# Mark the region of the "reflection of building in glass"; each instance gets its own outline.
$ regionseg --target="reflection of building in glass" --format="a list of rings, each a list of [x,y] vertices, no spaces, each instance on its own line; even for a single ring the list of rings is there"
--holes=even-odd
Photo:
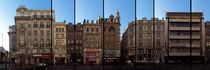
[[[123,60],[127,60],[128,59],[133,61],[135,58],[136,57],[136,63],[137,62],[147,63],[152,62],[162,62],[160,61],[164,58],[162,56],[165,44],[164,41],[165,40],[164,37],[165,36],[164,33],[165,29],[164,22],[165,24],[164,20],[160,20],[156,18],[154,23],[155,29],[155,31],[153,31],[153,19],[149,20],[148,20],[145,18],[141,19],[143,20],[137,20],[136,25],[136,30],[135,29],[135,23],[134,21],[129,24],[128,27],[123,35],[121,44],[122,50],[121,48],[122,58]],[[136,55],[135,57],[135,50],[136,49]],[[136,44],[135,44],[135,38],[136,40]],[[136,34],[135,35],[135,30],[136,32]],[[136,47],[135,49],[135,45],[136,45]],[[156,54],[153,54],[154,53]]]
[[[54,11],[50,10],[43,10],[29,9],[24,6],[21,5],[16,11],[15,21],[15,25],[17,30],[16,31],[16,47],[17,53],[16,51],[17,57],[17,63],[26,64],[31,64],[41,62],[46,62],[46,63],[50,62],[51,52],[50,53],[51,45],[51,18],[54,23]],[[51,16],[52,14],[52,18]]]
[[[190,13],[188,12],[167,12],[166,17],[166,21],[165,19],[166,25],[166,43],[167,45],[166,50],[167,54],[165,56],[165,61],[190,61],[191,57],[193,61],[199,61],[203,60],[205,48],[205,31],[204,33],[205,27],[204,22],[203,13],[199,12],[192,12],[192,18],[190,22]],[[190,28],[190,23],[193,26],[191,27]],[[190,53],[191,50],[191,55]],[[191,22],[192,20],[192,24]]]
[[[66,63],[66,23],[64,22],[56,22],[53,26],[53,49],[54,59],[54,63],[58,64],[62,64]]]

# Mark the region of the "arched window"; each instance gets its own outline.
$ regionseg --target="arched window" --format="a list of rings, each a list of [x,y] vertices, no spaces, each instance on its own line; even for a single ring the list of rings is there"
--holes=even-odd
[[[112,26],[110,27],[109,28],[109,32],[115,32],[115,28]]]

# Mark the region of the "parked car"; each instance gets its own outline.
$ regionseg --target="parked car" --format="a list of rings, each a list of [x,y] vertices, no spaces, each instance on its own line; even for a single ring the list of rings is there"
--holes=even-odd
[[[34,64],[30,66],[29,66],[28,70],[35,70],[33,69],[38,70],[46,70],[50,67],[45,63],[36,63],[38,64]]]

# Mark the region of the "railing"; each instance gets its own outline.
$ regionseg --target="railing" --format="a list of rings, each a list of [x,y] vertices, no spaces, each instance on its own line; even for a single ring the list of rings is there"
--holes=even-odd
[[[170,35],[169,38],[174,39],[190,39],[190,35],[181,35],[183,36],[179,35]],[[200,39],[202,37],[199,35],[194,35],[193,34],[192,39]]]
[[[173,43],[168,45],[170,46],[168,47],[190,47],[190,43],[183,44],[177,43]],[[192,44],[192,47],[200,47],[201,44]]]
[[[169,30],[190,30],[190,27],[169,27]],[[192,27],[192,30],[200,30],[200,27]]]
[[[172,56],[190,56],[190,52],[169,52],[169,55]],[[193,52],[192,51],[191,56],[200,56],[200,52]]]

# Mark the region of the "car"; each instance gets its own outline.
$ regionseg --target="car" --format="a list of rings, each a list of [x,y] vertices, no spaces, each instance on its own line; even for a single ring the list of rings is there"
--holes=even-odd
[[[45,63],[37,63],[35,64],[34,64],[30,66],[29,66],[28,70],[47,70],[49,68],[47,64]]]
[[[126,61],[128,68],[133,68],[133,62],[131,60],[128,60]]]

